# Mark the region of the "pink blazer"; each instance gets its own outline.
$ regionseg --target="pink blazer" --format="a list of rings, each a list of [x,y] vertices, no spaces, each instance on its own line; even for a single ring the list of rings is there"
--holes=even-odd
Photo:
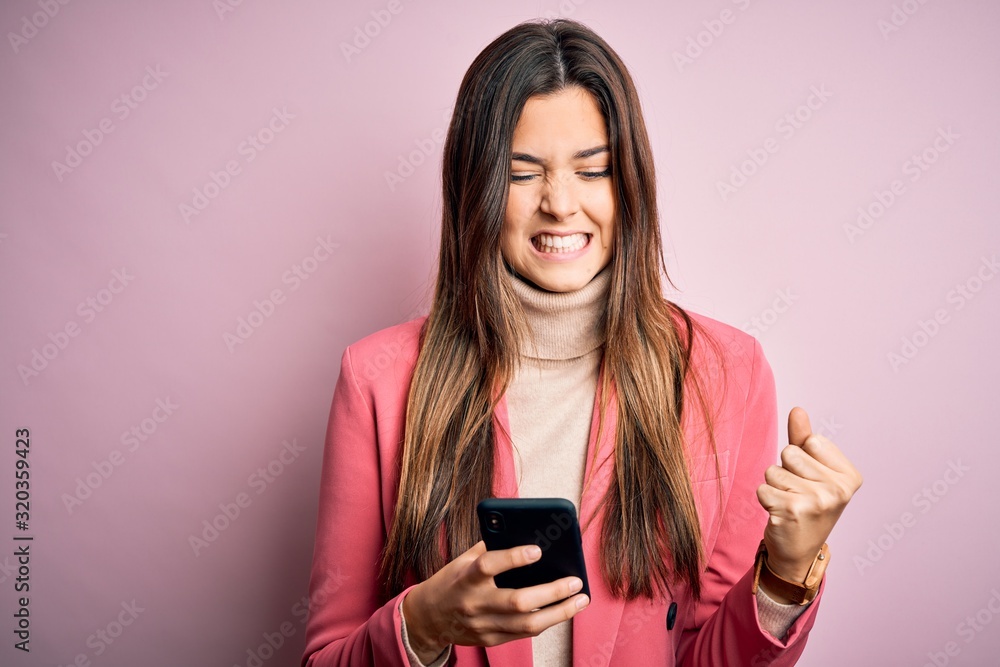
[[[702,314],[691,314],[721,341],[727,360],[728,382],[723,384],[716,370],[708,369],[710,401],[718,411],[714,421],[722,474],[718,479],[702,418],[693,419],[694,393],[686,392],[682,423],[688,442],[688,459],[708,563],[702,578],[702,598],[696,604],[685,585],[675,585],[673,599],[623,601],[612,596],[600,575],[598,518],[582,533],[591,591],[591,604],[573,618],[573,667],[593,667],[747,665],[751,667],[794,665],[804,648],[827,582],[825,576],[818,596],[790,628],[784,644],[760,627],[755,597],[751,591],[755,553],[768,517],[755,495],[767,467],[778,462],[776,393],[772,371],[756,338]],[[310,584],[310,609],[302,666],[365,665],[407,667],[409,663],[400,636],[400,606],[403,595],[417,583],[411,572],[406,589],[383,605],[377,603],[376,565],[395,509],[398,485],[397,460],[401,441],[407,392],[417,356],[418,330],[425,316],[371,334],[345,348],[333,397],[321,473],[319,514]],[[597,463],[585,473],[593,480],[580,501],[581,526],[585,525],[611,480],[616,416],[613,383]],[[453,645],[450,666],[532,666],[531,637],[490,647]],[[494,496],[517,497],[506,400],[502,399],[494,412],[496,438]],[[599,381],[586,461],[597,447]],[[704,369],[706,351],[695,342],[694,361]],[[677,602],[675,624],[668,631],[666,619],[671,602]],[[722,485],[723,503],[717,501],[717,483]]]

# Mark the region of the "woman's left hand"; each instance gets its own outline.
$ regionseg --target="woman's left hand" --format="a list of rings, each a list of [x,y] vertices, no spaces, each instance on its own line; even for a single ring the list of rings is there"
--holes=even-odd
[[[793,407],[789,414],[788,423],[789,445],[781,451],[781,465],[772,465],[765,470],[765,482],[757,490],[758,500],[770,515],[764,534],[769,569],[788,581],[802,582],[821,547],[828,537],[844,509],[863,481],[862,475],[830,439],[812,432],[808,415],[802,407]]]

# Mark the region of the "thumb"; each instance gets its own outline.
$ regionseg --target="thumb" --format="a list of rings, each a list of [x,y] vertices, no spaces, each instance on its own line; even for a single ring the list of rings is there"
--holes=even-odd
[[[788,419],[788,439],[790,444],[802,446],[807,437],[812,433],[810,421],[807,412],[803,408],[796,406],[790,411]]]

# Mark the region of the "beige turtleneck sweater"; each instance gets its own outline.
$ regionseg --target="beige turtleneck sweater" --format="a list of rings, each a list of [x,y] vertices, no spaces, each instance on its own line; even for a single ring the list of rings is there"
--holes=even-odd
[[[512,274],[512,282],[536,338],[537,350],[526,340],[521,366],[506,394],[512,439],[515,446],[514,462],[519,497],[561,497],[569,499],[579,512],[586,454],[604,342],[603,319],[610,281],[610,270],[606,267],[581,289],[567,293],[549,292]],[[570,621],[553,625],[532,639],[534,667],[571,667],[572,625]],[[794,621],[809,605],[779,604],[759,588],[756,596],[761,626],[780,641]],[[403,618],[401,635],[412,667],[442,667],[452,651],[449,645],[431,665],[424,665],[410,649]]]

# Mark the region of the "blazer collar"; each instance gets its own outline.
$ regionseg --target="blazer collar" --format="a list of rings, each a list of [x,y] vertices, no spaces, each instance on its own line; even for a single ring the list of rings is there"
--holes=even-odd
[[[601,654],[609,657],[618,633],[625,601],[612,595],[605,583],[600,568],[600,520],[591,516],[610,484],[613,469],[614,437],[617,420],[617,404],[614,383],[610,384],[609,399],[603,431],[598,438],[599,407],[604,370],[603,364],[599,373],[588,445],[583,490],[580,502],[580,522],[592,604],[569,621],[573,624],[572,644],[574,665],[585,665],[590,657]],[[506,396],[502,396],[494,412],[495,442],[493,496],[503,498],[519,497],[515,474],[512,444],[508,436],[510,428]],[[530,637],[485,647],[490,665],[532,665],[532,645]],[[602,611],[596,614],[593,608],[598,608]],[[592,462],[596,453],[597,461]]]

